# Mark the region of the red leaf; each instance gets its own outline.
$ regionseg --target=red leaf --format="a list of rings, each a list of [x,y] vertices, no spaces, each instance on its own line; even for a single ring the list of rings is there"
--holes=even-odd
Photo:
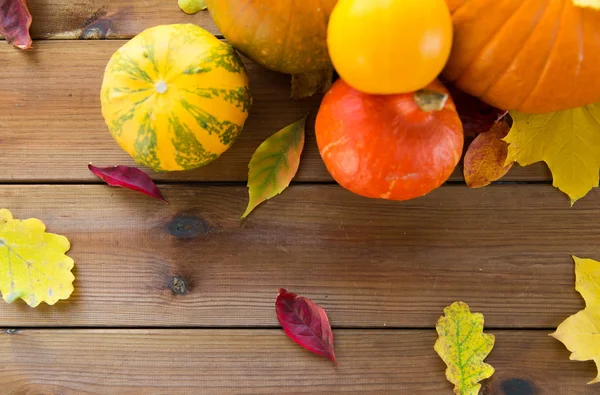
[[[120,187],[140,192],[160,200],[168,204],[168,203],[150,177],[137,168],[125,166],[118,166],[99,168],[89,164],[88,167],[90,171],[111,186]]]
[[[469,137],[474,137],[481,133],[487,132],[492,128],[494,124],[505,116],[507,112],[488,105],[484,103],[477,98],[467,94],[453,86],[449,85],[448,87],[450,91],[463,125],[465,135]]]
[[[334,352],[333,335],[326,312],[320,307],[310,300],[304,297],[291,293],[284,289],[280,289],[276,302],[276,310],[278,319],[286,335],[299,345],[312,352],[328,358],[337,366],[337,363]]]
[[[0,34],[10,43],[19,48],[24,50],[30,48],[32,44],[32,40],[30,36],[29,31],[32,21],[32,17],[26,5],[25,0],[0,0]]]

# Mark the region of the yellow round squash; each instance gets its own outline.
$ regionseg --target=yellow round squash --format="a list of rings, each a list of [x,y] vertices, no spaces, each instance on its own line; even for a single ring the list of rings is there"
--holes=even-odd
[[[190,24],[178,24],[153,27],[142,32],[117,50],[107,65],[101,90],[102,114],[111,133],[120,146],[138,163],[158,171],[172,171],[193,169],[205,165],[218,157],[232,145],[242,129],[252,102],[247,75],[243,64],[233,48],[198,26]]]
[[[342,79],[356,90],[371,94],[400,94],[412,92],[422,89],[434,81],[446,65],[451,51],[453,30],[451,14],[444,0],[339,0],[331,14],[328,28],[327,41],[330,57],[335,68]]]

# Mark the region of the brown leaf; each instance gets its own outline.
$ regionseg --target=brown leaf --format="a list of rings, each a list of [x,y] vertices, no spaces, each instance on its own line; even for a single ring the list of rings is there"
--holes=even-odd
[[[509,171],[513,164],[512,162],[505,166],[505,164],[508,154],[508,144],[502,139],[508,134],[510,127],[505,121],[500,121],[495,123],[491,129],[487,132],[479,134],[470,145],[465,155],[464,162],[464,175],[467,185],[471,188],[480,188],[500,179]]]
[[[24,50],[30,48],[32,44],[32,40],[30,36],[29,31],[32,21],[32,17],[26,5],[25,0],[0,0],[0,33],[8,42],[13,44],[14,46]]]

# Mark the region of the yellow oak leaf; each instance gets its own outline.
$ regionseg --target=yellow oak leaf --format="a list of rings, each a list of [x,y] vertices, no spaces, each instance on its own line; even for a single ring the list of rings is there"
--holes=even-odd
[[[575,289],[580,293],[586,303],[586,308],[571,316],[561,323],[555,332],[550,335],[563,343],[571,353],[570,360],[583,361],[593,360],[596,364],[599,373],[597,377],[588,383],[591,384],[600,382],[600,262],[590,259],[582,259],[574,256],[575,265],[576,283]]]
[[[600,10],[600,0],[572,0],[575,5],[581,7],[587,7],[595,9]]]
[[[578,108],[546,114],[525,114],[517,112],[510,112],[514,122],[512,129],[504,140],[509,143],[507,163],[515,161],[524,166],[540,161],[546,161],[553,175],[553,185],[568,195],[573,203],[584,196],[594,187],[598,187],[600,166],[600,103]]]
[[[304,146],[306,116],[304,118],[288,126],[271,136],[260,145],[253,155],[249,165],[249,173],[247,185],[249,189],[249,202],[242,219],[247,217],[259,204],[283,192],[289,185],[298,170],[301,156]]]
[[[437,322],[436,329],[439,336],[435,344],[435,350],[448,367],[446,371],[446,379],[455,385],[454,391],[455,395],[477,395],[481,387],[480,381],[492,377],[495,368],[483,361],[492,350],[495,342],[494,335],[483,333],[484,317],[479,313],[471,313],[468,305],[462,302],[456,302],[444,309],[444,315]]]
[[[505,163],[508,153],[508,145],[503,139],[509,131],[510,127],[505,121],[497,121],[489,131],[479,134],[470,145],[465,155],[463,168],[465,181],[470,188],[478,188],[486,186],[502,178],[511,168],[514,162]]]
[[[67,238],[63,236],[45,232],[45,226],[40,220],[33,218],[25,220],[14,220],[11,212],[5,209],[0,209],[0,291],[6,303],[11,303],[21,297],[30,307],[36,307],[42,302],[52,305],[61,299],[67,299],[72,294],[74,277],[71,271],[75,262],[65,254],[70,249],[70,244]]]
[[[178,4],[182,11],[183,11],[188,14],[194,14],[198,12],[207,8],[206,1],[204,0],[178,0]]]

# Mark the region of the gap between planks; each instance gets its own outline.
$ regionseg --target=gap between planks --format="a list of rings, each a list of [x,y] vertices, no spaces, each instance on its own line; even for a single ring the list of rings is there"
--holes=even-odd
[[[5,183],[98,182],[88,170],[86,165],[91,162],[98,166],[121,164],[134,165],[133,161],[110,136],[101,114],[99,91],[106,62],[122,42],[116,41],[41,41],[31,52],[24,53],[7,46],[0,46],[0,56],[3,60],[4,93],[0,97],[0,117],[2,129],[2,160],[0,164],[0,181]],[[320,96],[296,102],[290,98],[290,77],[269,71],[245,58],[255,101],[248,122],[236,143],[217,160],[207,166],[187,172],[149,173],[157,182],[177,182],[220,181],[246,182],[248,173],[248,164],[254,152],[263,141],[275,132],[310,113],[306,134],[306,144],[296,178],[296,182],[332,182],[319,153],[315,138],[314,119],[319,108]],[[514,166],[502,181],[551,181],[546,165],[539,163],[526,167]],[[463,178],[460,165],[451,177],[451,182],[461,182]]]
[[[372,331],[354,330],[334,332],[338,366],[297,346],[279,330],[205,330],[95,330],[26,330],[9,334],[0,333],[0,357],[4,362],[0,375],[0,385],[4,391],[19,393],[101,394],[130,393],[159,394],[169,393],[202,395],[261,394],[280,394],[283,387],[289,394],[374,394],[390,393],[404,395],[451,394],[452,385],[444,378],[445,365],[433,349],[437,336],[434,330],[394,331]],[[585,384],[595,376],[594,363],[569,361],[569,352],[557,341],[542,331],[493,331],[497,343],[486,361],[497,369],[493,377],[483,383],[484,393],[497,394],[547,394],[592,395],[597,388]]]
[[[75,292],[71,298],[53,307],[41,306],[33,311],[20,304],[0,305],[0,326],[95,326],[204,327],[277,326],[273,305],[280,286],[308,297],[325,308],[336,327],[434,327],[444,307],[459,299],[469,304],[473,311],[482,312],[491,328],[553,328],[584,305],[574,288],[574,267],[571,254],[598,259],[600,230],[586,225],[600,219],[600,195],[594,192],[571,208],[568,200],[549,185],[494,186],[474,191],[455,184],[441,188],[420,199],[403,202],[364,199],[333,185],[296,185],[257,208],[247,220],[239,221],[247,202],[247,188],[238,186],[167,185],[160,189],[171,204],[167,205],[132,191],[99,185],[80,186],[0,186],[0,202],[18,218],[42,218],[49,231],[66,235],[73,245],[69,254],[75,261]],[[174,280],[186,282],[184,293],[172,286]]]

